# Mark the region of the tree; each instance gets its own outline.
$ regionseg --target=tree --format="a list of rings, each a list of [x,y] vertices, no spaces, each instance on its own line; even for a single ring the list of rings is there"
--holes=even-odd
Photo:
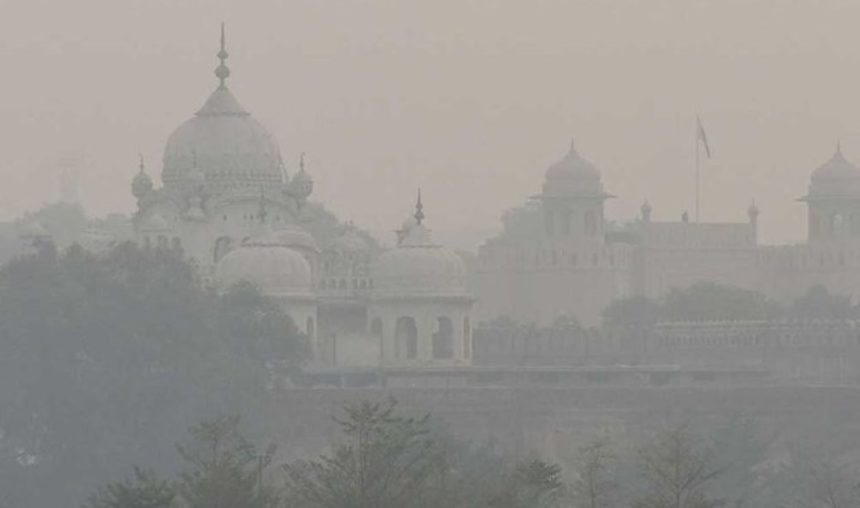
[[[849,319],[857,316],[856,308],[852,304],[850,297],[841,295],[831,294],[825,286],[817,285],[809,288],[805,294],[794,301],[790,309],[790,316],[805,319]]]
[[[495,508],[537,508],[554,506],[559,500],[562,490],[561,467],[538,459],[533,459],[522,463],[516,466],[498,495],[490,501],[490,507]]]
[[[657,323],[660,317],[661,308],[659,303],[644,296],[634,296],[613,301],[610,305],[605,308],[603,312],[603,320],[605,324],[616,325],[645,326],[645,327],[652,326]]]
[[[722,501],[709,496],[708,488],[717,477],[723,472],[723,468],[718,467],[714,464],[713,451],[702,443],[697,441],[689,431],[687,424],[672,426],[660,433],[653,442],[648,443],[639,450],[638,470],[646,485],[646,493],[634,500],[635,508],[713,508],[721,505]]]
[[[767,319],[780,311],[777,305],[769,300],[761,293],[740,288],[707,282],[699,282],[684,290],[672,289],[665,298],[662,311],[662,318],[673,321],[712,321],[735,320],[760,320]]]
[[[21,505],[50,506],[71,502],[80,503],[97,485],[116,478],[116,471],[130,463],[146,463],[160,471],[173,472],[179,465],[171,450],[189,426],[215,414],[244,414],[251,433],[269,424],[273,377],[284,375],[301,362],[307,345],[282,308],[247,285],[238,286],[221,295],[206,288],[193,267],[175,253],[125,244],[101,255],[92,254],[74,246],[61,253],[48,246],[31,255],[14,260],[0,269],[0,408],[0,428],[5,436],[0,443],[0,491]]]
[[[109,484],[99,489],[84,506],[84,508],[171,508],[175,507],[176,492],[170,482],[158,479],[152,471],[134,468],[134,479],[127,478],[121,481]]]
[[[400,508],[419,505],[428,494],[429,477],[440,460],[439,448],[429,435],[428,415],[418,418],[401,416],[395,400],[391,399],[383,403],[363,402],[345,407],[346,419],[335,419],[346,439],[332,453],[311,461],[294,463],[286,466],[288,498],[291,506],[303,508]]]
[[[190,444],[178,446],[179,454],[190,468],[181,473],[177,488],[184,505],[190,508],[261,508],[277,506],[279,501],[273,489],[263,483],[264,470],[271,464],[275,449],[272,445],[264,452],[259,455],[256,449],[238,430],[239,416],[228,416],[204,422],[190,429],[193,439]]]
[[[609,439],[604,437],[595,439],[579,448],[579,459],[576,471],[576,478],[572,486],[572,495],[576,505],[580,508],[603,508],[611,505],[611,496],[616,487],[616,483],[613,479],[613,467],[617,457],[611,452]]]

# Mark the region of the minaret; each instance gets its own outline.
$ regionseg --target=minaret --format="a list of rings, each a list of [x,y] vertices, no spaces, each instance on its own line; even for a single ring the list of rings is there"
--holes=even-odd
[[[641,215],[641,220],[647,223],[651,221],[652,207],[646,198],[644,202],[640,207]]]
[[[143,154],[139,154],[139,170],[133,179],[132,184],[132,194],[137,199],[139,207],[140,206],[142,199],[153,190],[153,183],[151,179],[145,171]]]

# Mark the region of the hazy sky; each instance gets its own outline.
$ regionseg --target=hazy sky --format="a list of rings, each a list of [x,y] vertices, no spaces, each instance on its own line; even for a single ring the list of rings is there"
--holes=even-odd
[[[79,153],[85,159],[79,190],[85,206],[94,214],[134,210],[129,184],[142,151],[153,174],[160,175],[163,144],[172,130],[196,111],[214,87],[219,22],[227,22],[230,86],[242,104],[273,131],[291,171],[303,150],[316,183],[315,197],[344,218],[354,220],[389,241],[388,233],[410,213],[416,187],[423,188],[428,222],[438,236],[459,246],[472,247],[497,229],[500,212],[538,192],[546,167],[564,154],[573,135],[581,153],[601,168],[606,189],[619,197],[606,205],[609,219],[632,219],[646,196],[651,201],[656,219],[675,219],[693,204],[693,129],[696,112],[701,113],[714,156],[703,164],[703,219],[746,220],[745,210],[754,197],[762,211],[761,235],[764,242],[797,241],[805,235],[804,209],[795,199],[805,193],[809,173],[831,156],[838,137],[848,158],[860,162],[860,1],[724,0],[709,2],[689,0],[611,1],[317,0],[215,1],[210,0],[0,0],[0,220],[57,199],[58,158]]]

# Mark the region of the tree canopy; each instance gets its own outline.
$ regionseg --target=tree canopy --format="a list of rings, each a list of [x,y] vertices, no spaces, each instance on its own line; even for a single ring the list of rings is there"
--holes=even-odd
[[[50,506],[80,498],[135,459],[168,470],[177,466],[171,445],[190,424],[208,415],[230,413],[264,415],[273,382],[299,364],[306,350],[305,340],[282,309],[251,286],[239,285],[220,295],[206,288],[190,265],[174,253],[157,250],[143,250],[127,243],[103,255],[93,255],[74,245],[63,253],[45,244],[37,253],[14,260],[0,270],[0,407],[5,408],[0,414],[0,491],[15,498],[19,506]],[[56,485],[51,489],[39,488],[46,484]]]

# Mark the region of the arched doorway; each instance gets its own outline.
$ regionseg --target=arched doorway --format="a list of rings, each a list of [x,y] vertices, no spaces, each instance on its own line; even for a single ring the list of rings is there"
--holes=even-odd
[[[408,359],[413,359],[417,358],[418,348],[418,340],[417,327],[414,318],[407,316],[402,316],[397,319],[395,330],[395,354],[399,358],[403,355]]]
[[[433,334],[432,341],[433,359],[448,359],[453,358],[454,354],[453,341],[454,329],[450,318],[446,316],[442,316],[437,319],[437,331]]]

